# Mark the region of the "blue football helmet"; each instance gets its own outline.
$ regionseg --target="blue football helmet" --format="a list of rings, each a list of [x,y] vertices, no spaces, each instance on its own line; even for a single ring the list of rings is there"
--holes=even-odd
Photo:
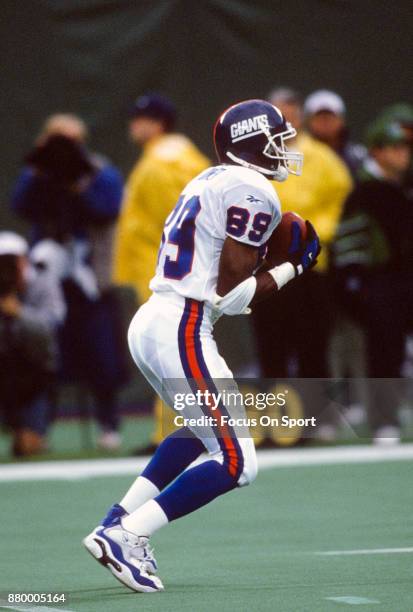
[[[228,108],[218,119],[214,128],[214,143],[219,163],[240,165],[257,171],[279,182],[286,180],[289,174],[300,175],[302,170],[303,154],[299,152],[288,151],[285,141],[296,136],[296,131],[290,123],[286,121],[279,109],[268,102],[257,99],[253,99],[238,103]]]

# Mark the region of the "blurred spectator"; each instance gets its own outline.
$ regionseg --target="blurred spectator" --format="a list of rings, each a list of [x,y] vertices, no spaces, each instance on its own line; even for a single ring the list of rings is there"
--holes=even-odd
[[[411,145],[413,142],[413,106],[404,102],[391,105],[385,108],[379,115],[378,120],[384,122],[395,122],[399,124],[403,131],[407,141]]]
[[[304,105],[304,111],[307,129],[313,137],[329,146],[343,161],[351,173],[354,180],[357,180],[359,169],[368,152],[364,146],[349,141],[349,131],[346,121],[346,109],[343,99],[335,92],[323,89],[315,91],[306,98]],[[338,378],[353,376],[362,377],[365,373],[363,345],[363,335],[352,323],[342,317],[341,313],[336,313],[335,323],[330,337],[328,359],[332,376]],[[347,393],[343,394],[342,401],[350,406],[365,398],[365,390],[362,384],[352,386],[354,392],[350,393],[350,386],[347,385]],[[333,426],[331,422],[330,437],[333,437]]]
[[[305,378],[324,378],[330,376],[327,361],[327,347],[335,305],[332,298],[326,272],[328,247],[335,233],[343,202],[351,188],[351,177],[341,159],[325,145],[302,131],[302,105],[300,97],[295,91],[287,88],[279,88],[271,92],[268,100],[279,108],[289,122],[297,129],[298,135],[294,142],[289,140],[289,148],[298,150],[304,153],[303,173],[300,177],[291,176],[283,183],[274,184],[285,211],[293,210],[313,223],[320,237],[323,247],[319,262],[313,271],[303,276],[272,298],[255,306],[253,312],[262,375],[268,378],[300,377]]]
[[[116,290],[110,286],[112,242],[115,222],[119,212],[122,194],[122,179],[117,169],[101,156],[91,152],[86,148],[87,127],[80,118],[69,114],[58,114],[48,118],[32,150],[26,157],[26,165],[16,183],[12,203],[13,210],[32,224],[32,242],[50,239],[61,245],[65,252],[64,263],[50,253],[48,265],[60,270],[68,309],[67,317],[61,336],[62,362],[62,379],[87,385],[94,396],[98,421],[102,431],[99,442],[103,448],[116,448],[120,443],[116,398],[117,389],[127,379],[126,358],[123,334],[120,328]]]
[[[364,163],[361,174],[361,181],[347,198],[332,252],[336,282],[341,298],[340,302],[348,317],[362,326],[366,336],[367,374],[372,379],[393,379],[399,377],[404,356],[406,334],[412,328],[413,316],[413,204],[407,197],[403,188],[405,175],[411,161],[411,152],[404,132],[399,124],[381,120],[372,124],[367,133],[369,156]],[[400,436],[397,411],[400,387],[389,382],[380,385],[377,381],[370,381],[369,421],[376,442],[397,441]]]
[[[349,131],[346,121],[346,110],[344,102],[340,96],[334,92],[327,90],[317,90],[307,97],[304,104],[304,112],[308,131],[315,138],[323,142],[335,151],[342,159],[355,179],[359,169],[367,153],[363,145],[354,143],[349,141]]]
[[[130,137],[138,146],[142,147],[142,153],[128,180],[126,195],[119,222],[115,253],[115,281],[133,286],[141,303],[147,300],[150,295],[149,283],[155,272],[156,261],[164,224],[166,218],[176,203],[182,190],[189,181],[209,165],[209,161],[186,136],[174,132],[176,119],[176,109],[170,100],[158,94],[153,93],[140,96],[131,109],[129,128]],[[150,454],[168,432],[162,431],[161,423],[162,407],[160,400],[156,400],[155,411],[157,418],[157,429],[153,437],[153,443],[141,452]]]
[[[86,147],[87,131],[85,123],[75,115],[59,114],[52,116],[46,121],[33,149],[26,157],[26,164],[16,184],[12,204],[14,211],[32,223],[32,242],[51,237],[71,251],[73,263],[81,268],[75,272],[86,293],[96,295],[97,287],[104,289],[110,284],[112,241],[114,225],[119,213],[122,191],[122,180],[118,170],[103,157],[95,153],[90,153]],[[84,263],[89,259],[94,273],[94,277],[86,272]],[[99,258],[95,249],[99,248]]]
[[[65,305],[59,282],[41,267],[33,266],[27,257],[28,251],[27,242],[20,236],[12,232],[2,231],[0,235],[0,407],[5,424],[10,428],[13,434],[13,452],[16,456],[33,454],[45,450],[45,436],[49,419],[50,406],[48,396],[54,380],[57,367],[56,329],[65,317]]]
[[[384,109],[377,120],[385,122],[394,122],[399,124],[403,131],[403,132],[413,154],[413,106],[407,103],[396,103]],[[405,175],[403,184],[407,195],[413,201],[413,155],[412,156],[409,169]]]
[[[155,272],[156,260],[164,224],[166,218],[176,203],[183,188],[188,181],[208,166],[209,161],[185,135],[174,133],[176,114],[174,106],[168,99],[156,94],[149,94],[138,97],[131,111],[129,130],[131,140],[142,148],[142,153],[129,178],[121,215],[119,221],[115,254],[115,280],[133,285],[141,302],[146,301],[150,297],[149,283]]]

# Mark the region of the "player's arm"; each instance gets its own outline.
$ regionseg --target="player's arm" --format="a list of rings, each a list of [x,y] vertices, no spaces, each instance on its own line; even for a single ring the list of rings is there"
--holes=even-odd
[[[222,249],[219,267],[219,272],[216,293],[220,296],[225,296],[238,285],[253,275],[259,264],[259,248],[240,242],[228,236],[225,241]],[[265,271],[259,272],[255,274],[256,286],[253,301],[255,302],[265,298],[278,289],[277,283],[271,274]]]
[[[301,235],[292,239],[295,245],[287,261],[278,266],[268,269],[262,268],[255,272],[259,263],[259,248],[236,240],[228,236],[225,240],[221,254],[216,294],[215,307],[225,314],[241,314],[251,305],[268,297],[288,282],[315,265],[317,257],[320,251],[319,239],[311,223],[306,222],[307,228],[305,240]],[[296,230],[300,232],[297,224]]]
[[[213,304],[215,309],[221,314],[235,315],[247,312],[250,303],[263,299],[276,291],[310,266],[307,249],[313,248],[311,256],[315,260],[318,253],[319,243],[313,227],[309,224],[304,238],[297,223],[291,225],[297,226],[291,234],[291,249],[289,249],[289,261],[267,271],[255,272],[259,266],[259,252],[267,243],[280,219],[280,205],[276,193],[268,189],[265,181],[262,185],[257,182],[246,182],[230,175],[228,179],[228,184],[222,194],[219,222],[224,225],[226,234],[220,258],[216,291]],[[223,227],[217,222],[217,232]]]

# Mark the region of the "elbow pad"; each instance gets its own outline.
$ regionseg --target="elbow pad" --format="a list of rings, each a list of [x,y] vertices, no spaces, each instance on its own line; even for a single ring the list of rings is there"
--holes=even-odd
[[[248,314],[252,311],[248,307],[255,293],[257,282],[255,276],[251,276],[237,286],[224,296],[222,297],[215,293],[213,304],[214,309],[220,314],[226,314],[232,316],[242,314]]]

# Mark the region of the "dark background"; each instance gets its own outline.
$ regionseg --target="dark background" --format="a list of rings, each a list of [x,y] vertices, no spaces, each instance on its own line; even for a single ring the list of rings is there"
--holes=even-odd
[[[331,88],[343,96],[348,106],[348,115],[355,136],[359,137],[370,118],[386,104],[412,98],[412,11],[410,2],[380,0],[160,0],[2,0],[0,22],[1,59],[2,135],[0,142],[1,177],[0,190],[0,226],[18,227],[7,211],[9,193],[21,160],[47,115],[59,111],[71,111],[79,114],[90,123],[93,148],[106,154],[127,173],[136,154],[126,135],[126,109],[135,96],[149,89],[163,92],[173,98],[180,110],[180,128],[187,133],[212,157],[211,127],[217,114],[232,102],[244,98],[265,96],[274,85],[287,84],[307,93],[319,87]]]

